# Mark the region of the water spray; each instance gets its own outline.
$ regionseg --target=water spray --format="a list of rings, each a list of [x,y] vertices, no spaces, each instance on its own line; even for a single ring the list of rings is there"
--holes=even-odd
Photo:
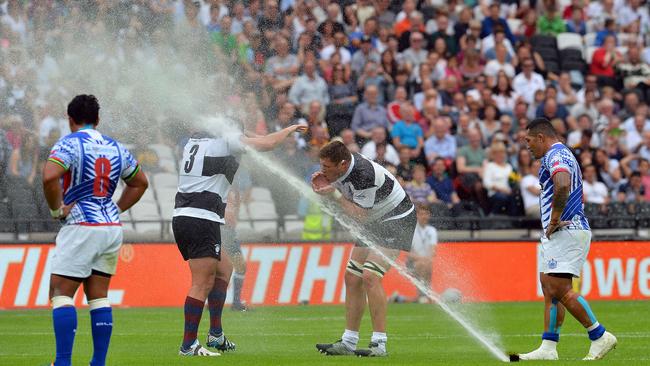
[[[295,176],[263,154],[251,148],[247,148],[247,155],[260,166],[263,167],[296,190],[302,195],[320,206],[322,210],[336,219],[345,229],[349,230],[352,235],[377,252],[393,267],[403,276],[412,283],[429,298],[441,307],[443,311],[458,323],[487,350],[500,361],[509,362],[509,357],[487,337],[474,328],[464,317],[444,302],[440,296],[422,282],[410,274],[405,267],[388,257],[379,250],[381,240],[371,233],[362,232],[354,219],[342,211],[331,199],[323,198],[313,192],[311,188],[302,180]],[[204,121],[206,126],[210,126],[210,130],[216,129],[222,131],[234,129],[227,119],[217,118],[209,118]]]

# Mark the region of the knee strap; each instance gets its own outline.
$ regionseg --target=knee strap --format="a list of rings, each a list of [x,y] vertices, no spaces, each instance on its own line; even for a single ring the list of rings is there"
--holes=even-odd
[[[376,275],[380,278],[383,278],[386,272],[386,269],[385,269],[376,263],[372,261],[366,261],[363,266],[363,269],[368,271]]]
[[[88,305],[89,305],[91,311],[96,309],[103,308],[107,308],[111,307],[110,304],[109,300],[106,298],[98,298],[100,299],[96,299],[88,301]]]
[[[356,276],[361,277],[363,276],[363,266],[359,263],[355,261],[350,259],[347,264],[346,271]]]
[[[74,302],[72,298],[67,296],[55,296],[51,298],[52,309],[56,309],[61,307],[70,306],[74,306]]]

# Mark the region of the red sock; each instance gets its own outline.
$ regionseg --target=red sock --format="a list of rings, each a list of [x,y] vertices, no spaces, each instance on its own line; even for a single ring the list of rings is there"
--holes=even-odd
[[[204,302],[191,297],[187,296],[185,300],[184,311],[185,322],[184,335],[182,347],[187,350],[194,342],[197,338],[197,334],[204,306]]]
[[[221,318],[225,300],[227,291],[228,283],[220,279],[216,279],[213,288],[208,296],[208,304],[210,315],[210,333],[215,336],[222,335],[222,329]]]

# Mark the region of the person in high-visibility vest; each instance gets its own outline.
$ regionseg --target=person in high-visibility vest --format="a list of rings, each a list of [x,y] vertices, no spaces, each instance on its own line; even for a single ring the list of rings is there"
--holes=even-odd
[[[331,216],[324,214],[321,208],[315,202],[310,202],[308,206],[307,213],[305,216],[302,235],[302,239],[314,241],[321,240],[327,240],[331,239],[332,220]]]

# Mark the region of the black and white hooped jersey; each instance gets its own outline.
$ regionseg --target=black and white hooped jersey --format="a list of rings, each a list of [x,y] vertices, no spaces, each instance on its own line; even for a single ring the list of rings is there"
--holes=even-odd
[[[350,165],[346,173],[332,184],[339,190],[345,198],[366,209],[370,209],[370,214],[369,219],[373,220],[382,219],[392,219],[392,217],[384,217],[399,206],[406,197],[406,193],[392,174],[380,165],[357,153],[353,153]],[[409,214],[413,209],[412,203],[407,212],[395,214]]]
[[[180,173],[177,193],[175,199],[174,217],[186,216],[224,223],[224,214],[228,195],[235,175],[238,169],[241,155],[244,151],[244,145],[241,141],[241,133],[233,133],[218,137],[207,137],[195,136],[188,141],[184,148],[183,156],[180,166]]]

